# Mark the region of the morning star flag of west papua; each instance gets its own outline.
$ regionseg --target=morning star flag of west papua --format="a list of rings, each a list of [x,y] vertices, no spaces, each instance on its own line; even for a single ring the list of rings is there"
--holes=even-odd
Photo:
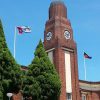
[[[26,26],[17,26],[18,32],[20,34],[27,33],[31,33],[31,31],[30,27]]]
[[[91,59],[92,59],[92,57],[88,55],[88,54],[84,52],[84,58]]]

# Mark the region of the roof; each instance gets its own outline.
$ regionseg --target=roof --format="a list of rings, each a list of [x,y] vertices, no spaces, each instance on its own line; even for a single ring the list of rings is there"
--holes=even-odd
[[[21,68],[21,70],[27,71],[28,69],[28,67],[22,65]]]
[[[93,91],[100,91],[100,82],[91,82],[87,81],[79,80],[79,83],[80,89],[84,90]]]

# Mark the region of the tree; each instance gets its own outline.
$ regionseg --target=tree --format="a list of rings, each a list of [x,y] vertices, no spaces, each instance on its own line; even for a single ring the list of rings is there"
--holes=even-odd
[[[3,94],[1,90],[0,93],[0,100],[3,100]]]
[[[0,80],[0,100],[3,100],[3,91],[2,82]]]
[[[18,92],[19,88],[19,78],[17,74],[20,72],[20,67],[16,62],[9,50],[7,46],[5,38],[3,29],[2,24],[0,19],[0,80],[2,84],[3,90],[4,90],[3,93],[4,97],[7,97],[5,96],[7,92],[16,92],[14,91]],[[2,99],[5,100],[5,98]]]
[[[26,95],[28,92],[28,96],[29,94],[33,99],[34,100],[57,100],[58,97],[60,93],[61,84],[60,79],[57,72],[56,71],[55,67],[54,66],[50,61],[46,53],[43,45],[41,41],[41,39],[39,43],[37,46],[36,50],[34,54],[35,56],[32,62],[29,66],[29,70],[27,76],[27,81],[25,81],[24,94],[26,91]]]

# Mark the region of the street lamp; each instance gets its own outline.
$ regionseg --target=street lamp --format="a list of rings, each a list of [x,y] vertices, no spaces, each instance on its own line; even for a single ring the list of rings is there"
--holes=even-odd
[[[10,99],[13,94],[11,93],[7,93],[7,95],[9,98],[9,100],[10,100]]]

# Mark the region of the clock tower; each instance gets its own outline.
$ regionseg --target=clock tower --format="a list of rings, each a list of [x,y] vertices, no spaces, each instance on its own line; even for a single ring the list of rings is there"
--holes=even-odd
[[[76,44],[73,39],[73,32],[70,21],[68,20],[67,15],[67,9],[64,3],[60,1],[52,1],[49,8],[49,18],[45,25],[44,38],[44,44],[46,51],[47,52],[50,59],[53,64],[54,62],[54,64],[59,75],[61,80],[61,93],[59,99],[60,100],[80,100],[79,89],[78,72],[77,55],[77,49]]]

